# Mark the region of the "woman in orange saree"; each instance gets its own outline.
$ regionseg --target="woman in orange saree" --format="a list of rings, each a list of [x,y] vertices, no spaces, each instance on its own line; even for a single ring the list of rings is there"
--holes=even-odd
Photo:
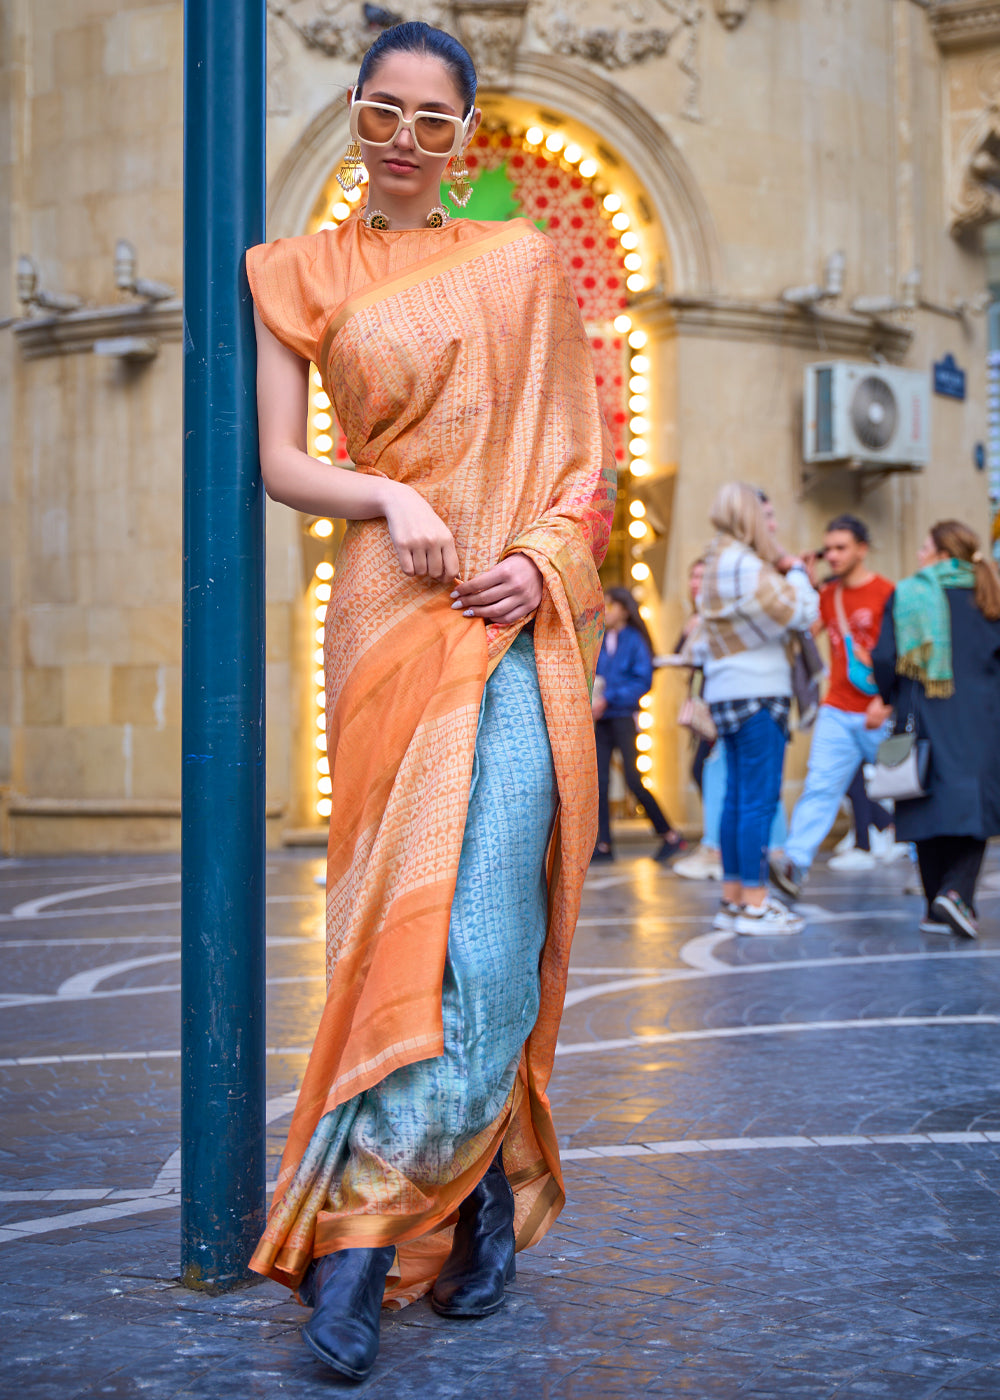
[[[327,877],[327,1000],[295,1110],[267,1227],[250,1267],[294,1287],[315,1310],[303,1338],[338,1374],[361,1380],[376,1359],[380,1303],[403,1305],[433,1287],[433,1305],[446,1316],[482,1316],[500,1306],[515,1252],[541,1238],[565,1201],[547,1093],[581,888],[596,835],[596,774],[589,694],[602,630],[603,596],[596,568],[605,552],[614,504],[614,457],[597,402],[591,355],[573,291],[553,245],[529,223],[446,222],[430,209],[448,158],[424,149],[451,140],[422,118],[452,123],[457,151],[475,130],[474,75],[468,55],[451,37],[416,23],[388,30],[367,55],[352,100],[372,100],[383,128],[360,125],[372,213],[318,234],[251,248],[246,263],[258,319],[261,459],[268,492],[287,505],[348,520],[327,612],[325,675],[332,804]],[[349,445],[353,473],[313,461],[303,450],[308,361],[315,361]]]

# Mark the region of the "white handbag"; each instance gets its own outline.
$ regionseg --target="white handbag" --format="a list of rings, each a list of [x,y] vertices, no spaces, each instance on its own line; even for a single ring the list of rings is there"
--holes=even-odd
[[[869,798],[878,801],[904,801],[926,796],[930,759],[930,745],[928,740],[919,739],[916,735],[914,717],[911,713],[903,732],[890,736],[879,745],[873,775],[867,780],[866,788]]]

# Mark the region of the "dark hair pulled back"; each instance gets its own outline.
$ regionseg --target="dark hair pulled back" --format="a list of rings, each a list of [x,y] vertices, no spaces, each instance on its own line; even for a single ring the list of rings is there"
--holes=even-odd
[[[605,597],[610,600],[619,603],[627,613],[628,619],[627,625],[631,626],[638,632],[649,651],[651,656],[655,654],[655,648],[650,634],[645,622],[641,616],[638,603],[628,588],[616,586],[605,589]]]
[[[477,75],[472,59],[461,43],[445,31],[434,28],[423,22],[413,21],[401,23],[383,31],[364,55],[358,75],[356,90],[359,96],[379,64],[388,54],[396,52],[426,55],[438,58],[448,69],[462,98],[462,117],[466,117],[474,106],[477,87]]]

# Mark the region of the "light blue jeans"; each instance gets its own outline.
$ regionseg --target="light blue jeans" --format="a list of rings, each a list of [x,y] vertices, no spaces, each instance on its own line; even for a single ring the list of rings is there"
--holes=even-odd
[[[702,777],[703,831],[702,845],[718,850],[721,845],[720,833],[722,812],[727,788],[727,763],[725,747],[721,741],[717,741],[705,762]],[[783,850],[788,830],[786,815],[780,797],[776,805],[768,841],[769,850]]]
[[[891,722],[875,730],[865,729],[865,714],[842,711],[829,705],[821,705],[814,729],[804,790],[793,812],[789,835],[785,848],[786,855],[802,873],[808,871],[820,846],[832,827],[843,799],[860,764],[874,762],[878,746],[891,731]]]

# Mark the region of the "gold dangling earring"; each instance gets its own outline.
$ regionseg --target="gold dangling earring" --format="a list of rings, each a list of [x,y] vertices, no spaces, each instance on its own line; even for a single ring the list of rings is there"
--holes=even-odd
[[[360,145],[356,140],[352,140],[349,145],[344,155],[341,168],[336,172],[336,179],[346,195],[353,192],[359,184],[360,169],[363,163]]]
[[[464,152],[460,152],[452,161],[449,193],[450,197],[457,206],[464,208],[468,203],[472,193],[472,187],[469,170],[465,160]]]

